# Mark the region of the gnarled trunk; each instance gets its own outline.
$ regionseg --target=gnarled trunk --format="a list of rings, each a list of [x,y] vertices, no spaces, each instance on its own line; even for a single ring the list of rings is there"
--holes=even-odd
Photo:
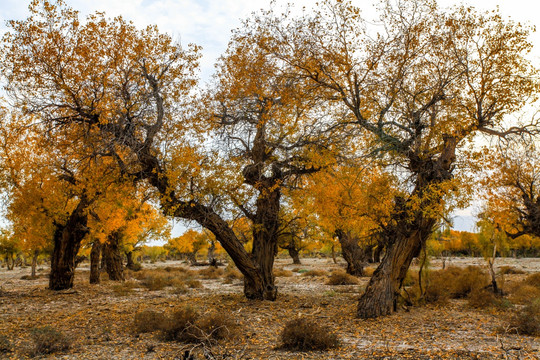
[[[90,276],[89,280],[90,284],[96,284],[100,283],[100,257],[101,253],[102,245],[99,240],[95,239],[92,245],[90,256]]]
[[[52,290],[61,290],[73,288],[74,272],[76,266],[75,259],[80,247],[81,242],[88,232],[87,223],[87,216],[85,213],[86,207],[90,204],[85,196],[82,196],[80,202],[70,215],[65,224],[55,224],[56,227],[53,235],[54,246],[51,261],[51,269],[49,281],[49,288]]]
[[[444,143],[443,150],[438,158],[426,159],[410,153],[410,168],[416,175],[416,185],[412,195],[413,201],[396,198],[396,203],[393,213],[395,224],[386,228],[385,238],[389,240],[384,258],[374,273],[358,303],[357,315],[361,318],[372,318],[390,314],[396,310],[396,301],[403,281],[413,258],[419,255],[428,238],[433,231],[438,218],[425,213],[425,210],[435,207],[442,201],[442,193],[432,193],[433,186],[451,179],[452,164],[455,160],[455,149],[457,142],[454,137],[446,137]]]
[[[104,245],[103,251],[103,255],[105,258],[105,264],[106,270],[110,280],[115,281],[123,281],[124,279],[122,260],[119,241],[120,241],[120,234],[118,231],[114,231],[108,236],[107,240]]]
[[[349,232],[338,229],[335,233],[341,245],[342,253],[343,257],[347,263],[347,273],[352,275],[359,276],[363,276],[363,270],[368,260],[367,256],[366,258],[367,251],[358,245],[358,238],[353,235]]]
[[[381,263],[374,273],[369,282],[364,293],[361,297],[359,301],[357,312],[358,317],[363,318],[372,318],[380,316],[388,315],[396,310],[396,304],[399,292],[413,258],[418,256],[427,239],[432,232],[435,224],[435,219],[430,219],[422,218],[411,231],[402,234],[396,233],[396,239],[393,244],[389,246]]]
[[[301,262],[299,256],[299,251],[294,245],[286,248],[287,249],[289,254],[293,261],[293,264],[301,264]]]
[[[131,270],[136,270],[137,268],[137,266],[133,259],[133,251],[127,251],[125,252],[127,261],[126,264],[126,268],[130,269]],[[140,266],[139,267],[140,269]]]

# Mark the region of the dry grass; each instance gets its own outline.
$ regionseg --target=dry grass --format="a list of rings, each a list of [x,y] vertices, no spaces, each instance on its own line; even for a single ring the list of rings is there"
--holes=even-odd
[[[135,314],[133,326],[136,333],[142,333],[153,332],[159,330],[161,330],[164,326],[166,318],[162,312],[158,312],[153,310],[145,310]]]
[[[515,332],[521,335],[531,335],[536,336],[540,335],[540,299],[537,300],[526,306],[516,311],[510,321],[510,330]]]
[[[34,344],[33,355],[45,355],[67,350],[71,347],[71,343],[69,339],[61,332],[49,326],[42,327],[31,329],[31,337]]]
[[[281,345],[281,349],[300,351],[321,350],[325,350],[339,346],[339,340],[336,334],[332,333],[329,327],[321,326],[317,320],[305,318],[299,318],[290,321],[286,324],[280,335]]]
[[[359,283],[359,280],[355,277],[349,274],[342,270],[338,271],[335,271],[330,275],[326,284],[329,285],[354,285]]]
[[[533,286],[537,288],[540,288],[540,272],[536,273],[535,273],[528,276],[527,277],[524,282],[529,285]]]
[[[363,271],[363,276],[366,277],[371,277],[375,271],[376,269],[377,268],[369,267],[365,267]]]
[[[526,281],[522,281],[524,282],[517,283],[510,287],[508,292],[509,292],[508,298],[514,303],[519,304],[526,304],[535,299],[540,297],[540,288],[530,285]]]
[[[525,274],[526,272],[520,269],[518,269],[512,266],[501,266],[499,269],[499,274],[503,275],[512,274]]]
[[[224,270],[221,268],[212,267],[208,267],[199,271],[199,274],[202,278],[207,279],[216,279],[221,278],[224,274]]]
[[[274,276],[277,277],[289,277],[293,276],[293,272],[289,270],[286,270],[282,268],[276,268],[278,269],[274,269]]]
[[[317,277],[321,277],[329,275],[327,274],[329,273],[325,270],[319,269],[314,269],[303,273],[302,276]]]

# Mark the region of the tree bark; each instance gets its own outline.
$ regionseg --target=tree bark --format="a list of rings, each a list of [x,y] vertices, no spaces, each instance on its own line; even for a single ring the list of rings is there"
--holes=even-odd
[[[92,245],[90,256],[90,278],[89,280],[90,284],[100,284],[100,257],[101,253],[102,245],[99,240],[95,239]]]
[[[333,261],[334,264],[337,264],[337,260],[335,248],[335,244],[332,244],[331,249],[331,254]]]
[[[105,258],[105,262],[106,270],[110,280],[115,281],[124,281],[124,278],[122,262],[122,257],[120,251],[119,243],[121,234],[117,231],[113,231],[108,237],[104,245],[104,250],[103,255]]]
[[[36,273],[37,261],[39,254],[38,250],[33,252],[31,267],[31,277],[34,278],[36,277]]]
[[[75,258],[79,250],[81,242],[88,232],[87,223],[87,215],[84,213],[89,203],[88,199],[83,195],[77,206],[70,215],[65,224],[55,224],[55,229],[53,238],[54,244],[53,252],[51,262],[51,271],[49,281],[49,289],[54,290],[61,290],[68,289],[73,287],[75,264]]]
[[[366,257],[367,252],[363,248],[358,245],[358,239],[349,232],[338,229],[336,231],[336,235],[341,245],[342,251],[342,255],[347,263],[347,273],[353,275],[358,276],[362,276],[364,267],[368,261]]]
[[[133,251],[127,251],[125,252],[127,261],[126,264],[126,268],[130,269],[131,270],[135,270],[136,268],[136,264],[133,259]]]
[[[216,247],[214,241],[212,241],[210,246],[208,249],[207,258],[208,262],[210,265],[211,266],[217,267],[217,260],[215,256],[215,249]]]
[[[299,250],[293,245],[286,248],[287,249],[289,254],[293,261],[293,264],[301,264],[300,258],[299,255]]]

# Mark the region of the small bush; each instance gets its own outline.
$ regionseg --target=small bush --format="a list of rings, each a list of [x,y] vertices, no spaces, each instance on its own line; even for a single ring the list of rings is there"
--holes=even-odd
[[[519,304],[524,304],[528,303],[537,298],[540,298],[540,289],[534,286],[529,284],[526,281],[515,284],[510,288],[509,293],[509,299],[513,302]]]
[[[520,269],[510,266],[501,266],[499,269],[499,274],[505,275],[510,274],[525,274],[526,272]]]
[[[185,283],[188,287],[193,289],[194,288],[200,288],[203,286],[201,281],[196,279],[189,279],[185,281]]]
[[[155,291],[160,290],[167,286],[167,282],[165,277],[157,275],[151,275],[146,277],[142,280],[142,282],[143,286],[147,288],[147,289],[151,291]]]
[[[457,276],[454,279],[450,278],[448,280],[451,287],[451,298],[463,298],[468,296],[472,292],[486,287],[489,282],[487,274],[478,267],[474,266],[470,266],[456,273]]]
[[[241,272],[235,268],[229,267],[227,267],[224,273],[225,279],[231,280],[238,280],[243,279],[243,276]]]
[[[320,326],[316,321],[306,318],[299,318],[290,321],[286,324],[280,336],[281,342],[281,348],[291,350],[301,351],[314,350],[325,350],[339,346],[339,340],[336,334],[333,334],[328,327]]]
[[[482,289],[480,290],[476,290],[470,293],[468,299],[468,303],[470,307],[481,309],[489,307],[498,305],[500,303],[500,299],[491,291],[486,289]]]
[[[145,310],[135,314],[134,319],[134,330],[138,333],[144,333],[153,332],[159,330],[163,328],[166,321],[165,315],[163,313],[152,310]]]
[[[0,353],[7,353],[12,351],[12,346],[11,342],[7,336],[5,335],[1,335],[0,333]]]
[[[231,336],[236,328],[236,324],[234,322],[229,316],[224,313],[211,312],[206,314],[199,318],[196,322],[196,328],[200,333],[200,338],[206,338],[218,340],[227,338]]]
[[[39,276],[23,275],[21,278],[21,280],[34,280],[39,278]]]
[[[139,263],[134,263],[128,268],[131,270],[135,272],[138,272],[142,270],[142,265]]]
[[[44,326],[46,327],[35,328],[31,330],[31,337],[34,343],[34,355],[40,355],[51,354],[56,352],[68,350],[71,346],[69,339],[61,332],[49,326]]]
[[[170,341],[193,342],[198,340],[198,335],[195,329],[195,322],[200,316],[197,311],[190,307],[186,307],[176,311],[166,319],[161,329],[165,340]]]
[[[538,299],[530,304],[524,307],[517,311],[511,319],[510,324],[511,330],[515,330],[518,334],[527,335],[540,335],[540,299]]]
[[[302,274],[304,276],[316,277],[327,276],[328,274],[328,272],[324,270],[320,269],[313,269],[315,270],[310,270]]]
[[[274,276],[277,277],[289,277],[293,276],[293,272],[288,270],[286,270],[282,268],[277,268],[279,269],[274,269]]]
[[[349,274],[348,274],[344,271],[336,271],[331,274],[327,282],[327,285],[354,285],[359,283],[359,280],[355,277]]]
[[[537,288],[540,288],[540,272],[536,273],[535,273],[528,276],[524,281],[527,284],[533,286]]]
[[[224,270],[220,268],[213,267],[209,267],[199,271],[199,275],[203,277],[205,279],[217,279],[223,276],[224,272]]]

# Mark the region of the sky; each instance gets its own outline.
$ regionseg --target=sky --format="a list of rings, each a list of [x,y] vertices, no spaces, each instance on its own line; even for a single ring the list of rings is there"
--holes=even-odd
[[[270,0],[91,0],[63,0],[71,7],[84,15],[98,11],[104,12],[111,17],[121,15],[139,27],[156,24],[161,31],[168,33],[183,44],[194,43],[202,47],[203,57],[201,61],[201,79],[205,81],[209,80],[214,70],[214,65],[219,56],[226,50],[231,30],[240,26],[241,20],[247,18],[251,13],[270,6]],[[441,7],[463,4],[486,10],[492,10],[498,7],[502,16],[537,27],[540,32],[540,2],[532,0],[470,0],[466,1],[440,0],[438,2]],[[0,0],[0,34],[6,31],[5,21],[13,19],[23,19],[27,17],[29,0]],[[469,231],[474,231],[474,214],[477,209],[469,208],[455,213],[455,229]],[[353,0],[363,11],[366,18],[375,19],[374,0]],[[276,7],[284,6],[288,2],[294,4],[294,8],[299,9],[305,6],[309,9],[316,0],[274,0]],[[530,38],[535,47],[531,55],[532,60],[540,64],[540,35],[537,31]],[[182,232],[183,227],[176,224],[174,234]]]

